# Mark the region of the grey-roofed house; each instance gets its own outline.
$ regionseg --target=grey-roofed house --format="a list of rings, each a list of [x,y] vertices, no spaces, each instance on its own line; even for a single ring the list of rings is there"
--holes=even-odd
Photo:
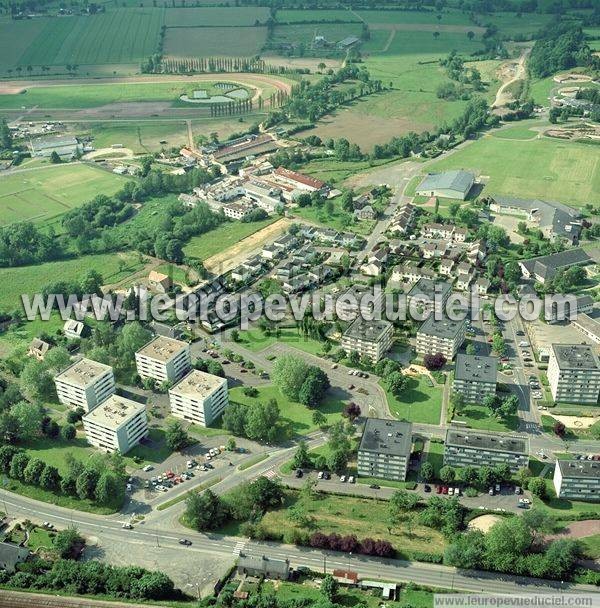
[[[286,580],[289,578],[290,570],[289,560],[283,560],[271,558],[264,556],[253,556],[240,554],[237,565],[237,574],[270,579]]]
[[[593,460],[556,460],[554,475],[553,479],[556,495],[561,498],[589,501],[600,501],[600,462]]]
[[[17,564],[24,562],[30,556],[30,551],[26,548],[6,542],[0,542],[0,569],[6,570],[9,574],[15,572]]]
[[[359,476],[399,481],[405,480],[412,446],[412,423],[373,418],[367,418],[358,451],[357,468]]]
[[[453,389],[462,396],[466,403],[475,403],[480,401],[489,395],[495,395],[496,391],[497,375],[497,358],[487,356],[471,355],[459,353],[456,358]]]
[[[543,284],[551,280],[559,269],[565,269],[571,266],[578,265],[584,265],[592,261],[589,255],[581,248],[575,248],[552,254],[546,256],[542,256],[518,262],[522,273],[523,277],[527,279],[533,279]]]
[[[528,466],[529,458],[529,437],[469,429],[458,429],[448,428],[444,448],[444,465],[461,467],[468,466],[488,466],[492,467],[501,464],[508,464],[513,472]]]
[[[393,326],[389,321],[383,320],[376,320],[368,321],[358,317],[348,328],[343,335],[341,345],[344,350],[349,353],[353,351],[358,352],[361,357],[364,356],[375,362],[379,361],[391,347],[393,339]]]
[[[436,320],[434,314],[430,314],[417,331],[416,344],[417,353],[422,356],[440,353],[448,360],[452,360],[465,339],[466,327],[465,319],[455,321],[448,318],[444,318]]]
[[[460,170],[451,170],[440,173],[430,173],[420,183],[416,190],[416,194],[420,196],[436,196],[455,199],[465,200],[475,181],[475,177],[472,172]]]
[[[596,354],[590,345],[582,344],[553,344],[551,349],[547,375],[552,395],[555,401],[560,402],[582,404],[597,404],[600,393],[600,363]]]
[[[426,278],[420,278],[411,288],[407,294],[407,306],[417,306],[436,311],[441,312],[452,291],[452,287],[450,283]]]

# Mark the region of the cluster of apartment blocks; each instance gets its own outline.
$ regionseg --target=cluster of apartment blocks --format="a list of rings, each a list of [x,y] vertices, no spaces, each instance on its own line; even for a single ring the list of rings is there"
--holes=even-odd
[[[83,418],[84,432],[89,443],[103,450],[126,453],[149,434],[145,405],[117,395],[114,374],[111,367],[85,358],[74,363],[54,378],[59,402],[72,407],[82,407],[86,412]],[[203,426],[208,426],[219,418],[228,404],[227,379],[192,369],[189,343],[158,335],[135,354],[137,372],[142,379],[151,379],[158,383],[172,383],[169,393],[171,412],[175,417]]]

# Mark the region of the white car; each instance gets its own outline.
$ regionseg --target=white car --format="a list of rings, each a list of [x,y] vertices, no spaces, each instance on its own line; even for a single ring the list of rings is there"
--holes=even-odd
[[[454,489],[451,487],[448,488],[448,493],[446,493],[450,496],[452,496],[454,493]]]
[[[454,487],[454,495],[456,496],[460,496],[461,492],[460,493],[460,488],[456,487],[455,489]]]
[[[344,475],[343,474],[340,478],[340,482],[346,482],[346,476]]]
[[[351,476],[348,478],[348,482],[351,484],[355,483],[355,477],[353,476]]]
[[[153,466],[151,465],[145,465],[142,470],[145,472],[148,472],[153,470]]]
[[[318,475],[318,479],[323,479],[323,471],[319,471]]]
[[[131,523],[126,522],[122,524],[122,528],[125,529],[129,529],[129,530],[133,529],[133,527]]]

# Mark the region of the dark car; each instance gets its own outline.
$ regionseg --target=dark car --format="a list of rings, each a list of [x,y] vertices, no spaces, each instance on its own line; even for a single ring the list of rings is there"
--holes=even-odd
[[[324,472],[323,477],[323,479],[328,480],[332,479],[331,478],[331,477],[330,473],[326,472]]]
[[[178,541],[180,545],[188,546],[192,545],[192,542],[188,539],[179,539],[179,541]]]
[[[303,473],[302,469],[297,469],[295,472],[295,477],[298,478],[299,478],[303,477]]]
[[[424,487],[424,491],[428,493],[431,492],[431,486],[427,484],[425,484]]]
[[[369,487],[372,489],[380,489],[380,486],[376,484],[371,484]]]

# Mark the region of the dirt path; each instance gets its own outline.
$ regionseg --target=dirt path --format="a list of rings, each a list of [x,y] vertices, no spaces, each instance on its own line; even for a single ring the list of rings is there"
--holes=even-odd
[[[600,520],[584,520],[571,523],[565,529],[559,533],[545,536],[545,540],[548,541],[567,537],[572,538],[582,538],[595,535],[600,533]]]
[[[503,107],[513,100],[512,95],[507,92],[507,88],[519,80],[523,79],[526,75],[526,62],[530,49],[524,49],[518,60],[514,65],[514,72],[511,78],[503,83],[497,91],[495,100],[492,106],[494,108]]]
[[[395,38],[397,30],[395,29],[394,29],[390,31],[390,34],[385,44],[383,49],[381,51],[382,53],[386,53],[389,49],[392,43]]]

